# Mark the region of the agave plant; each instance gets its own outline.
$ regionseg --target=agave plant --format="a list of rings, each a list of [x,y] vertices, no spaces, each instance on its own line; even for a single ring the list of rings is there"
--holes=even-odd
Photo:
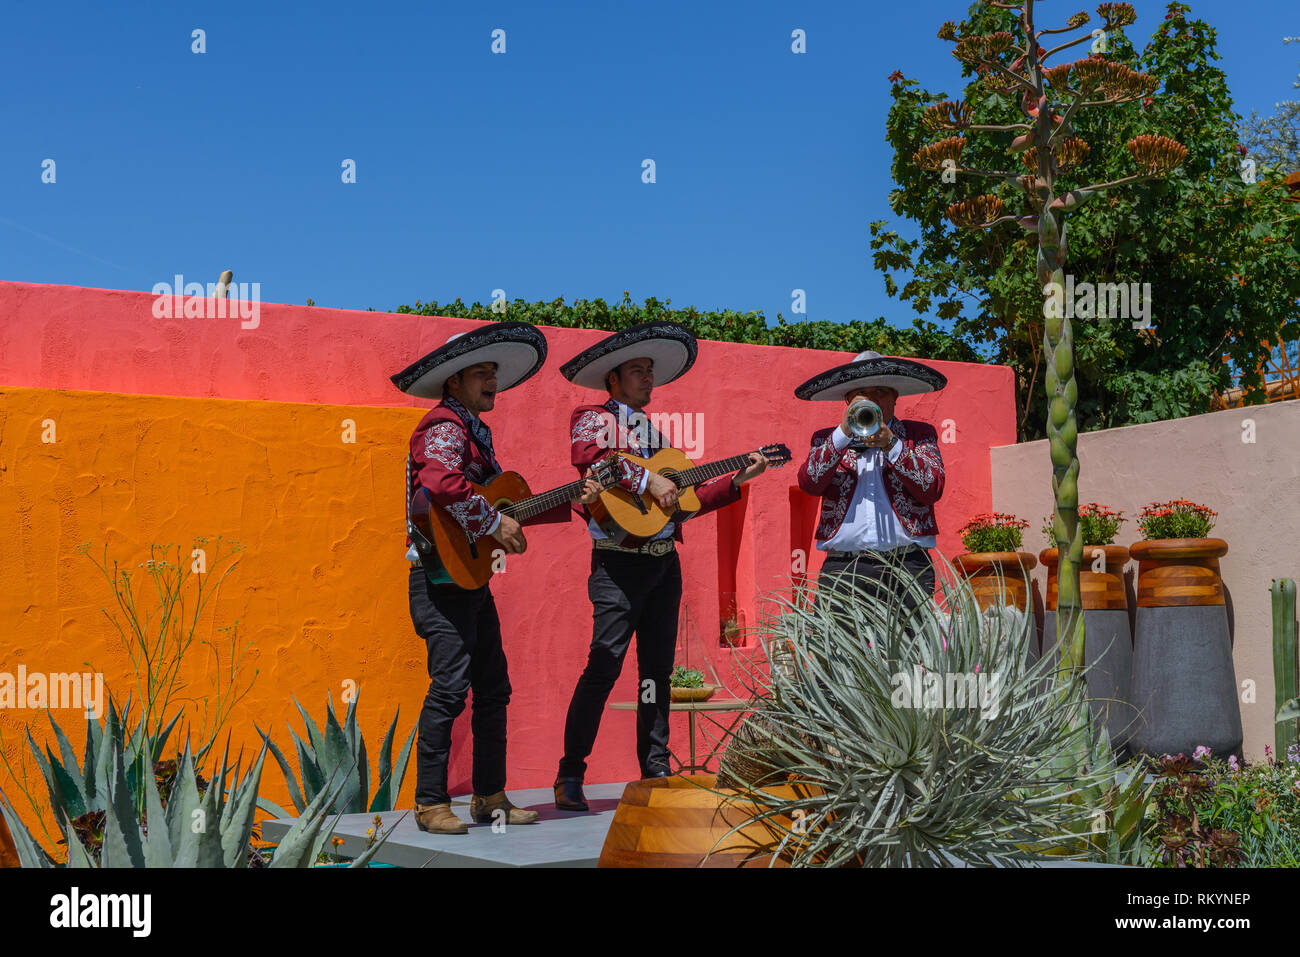
[[[300,816],[328,786],[328,781],[341,780],[340,789],[328,803],[326,810],[336,813],[384,812],[394,810],[394,803],[401,788],[416,732],[413,726],[394,764],[392,760],[392,749],[400,707],[393,718],[380,748],[378,768],[378,786],[367,807],[369,792],[369,768],[364,738],[356,722],[357,696],[350,701],[342,725],[337,719],[329,696],[327,704],[324,734],[305,709],[293,699],[303,719],[307,737],[306,742],[290,727],[301,777],[301,783],[284,755],[265,732],[259,731],[282,771],[294,807]],[[294,816],[269,800],[260,798],[259,807],[282,818]]]
[[[115,738],[109,737],[105,746],[107,773],[94,792],[104,800],[102,841],[87,848],[65,810],[62,816],[68,854],[67,867],[246,867],[266,746],[241,779],[239,762],[232,771],[230,791],[225,788],[229,768],[224,754],[219,777],[203,788],[194,768],[188,744],[178,759],[168,801],[163,800],[153,774],[143,775],[144,813],[137,810],[122,751]],[[334,827],[324,828],[328,803],[341,791],[341,784],[322,791],[276,847],[270,867],[306,867],[315,861]],[[0,809],[12,835],[22,867],[57,867],[56,863],[36,841],[0,791]],[[352,863],[363,867],[382,845],[387,833]]]
[[[179,710],[157,736],[148,736],[142,718],[129,733],[131,702],[129,697],[120,715],[110,695],[103,726],[96,720],[88,718],[83,758],[80,765],[67,736],[51,715],[47,712],[59,749],[58,757],[47,745],[43,752],[27,729],[27,740],[46,785],[56,823],[61,831],[84,816],[107,811],[108,805],[108,783],[112,768],[112,755],[116,753],[125,767],[126,788],[137,808],[144,808],[144,793],[140,787],[141,779],[153,777],[171,733],[181,717]]]
[[[847,580],[823,580],[815,601],[798,589],[758,631],[769,665],[749,677],[759,707],[729,744],[720,768],[719,785],[736,788],[723,799],[759,811],[728,835],[757,820],[765,824],[771,842],[761,849],[799,866],[950,866],[957,863],[1020,866],[1042,860],[1041,854],[1131,862],[1141,852],[1140,827],[1150,788],[1136,764],[1118,768],[1101,726],[1094,728],[1078,681],[1062,689],[1053,678],[1054,663],[1028,656],[1031,616],[1011,606],[979,609],[968,587],[947,570],[941,575],[942,607],[914,588],[912,612],[902,596],[868,593]],[[778,795],[763,789],[777,783],[785,786]]]

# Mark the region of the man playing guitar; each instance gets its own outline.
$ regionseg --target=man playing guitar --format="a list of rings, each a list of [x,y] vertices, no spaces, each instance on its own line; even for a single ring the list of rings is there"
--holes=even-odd
[[[466,693],[473,688],[473,755],[471,817],[478,823],[534,824],[538,813],[514,807],[505,795],[507,708],[511,691],[496,605],[488,584],[471,591],[440,581],[438,556],[412,520],[412,501],[423,489],[434,505],[447,511],[471,541],[494,542],[507,554],[523,554],[527,544],[519,521],[493,507],[470,483],[483,483],[502,471],[494,456],[491,432],[480,416],[494,408],[496,395],[523,382],[540,368],[546,356],[546,342],[540,331],[527,323],[494,323],[456,337],[391,379],[404,393],[443,400],[422,419],[412,435],[407,466],[407,511],[410,612],[416,631],[426,642],[430,684],[419,720],[415,805],[417,825],[424,831],[446,834],[467,834],[467,827],[451,810],[447,778],[453,721],[465,708]],[[571,506],[565,502],[536,518],[538,522],[568,521]],[[588,480],[578,501],[593,502],[601,486]]]
[[[651,540],[625,539],[617,545],[590,519],[588,529],[593,545],[588,591],[593,605],[593,635],[586,666],[578,681],[566,717],[564,749],[555,784],[556,807],[562,810],[584,811],[588,809],[582,789],[587,759],[594,745],[604,707],[619,674],[634,633],[637,638],[638,689],[637,751],[642,777],[668,776],[670,691],[669,678],[673,663],[682,588],[681,565],[675,546],[683,540],[680,522],[671,522]],[[577,385],[605,390],[609,397],[604,404],[579,405],[571,417],[571,460],[581,474],[612,447],[645,456],[666,445],[643,417],[654,387],[676,380],[694,364],[697,348],[694,336],[681,325],[663,321],[646,323],[611,335],[562,366],[562,374]],[[767,459],[755,451],[742,471],[696,485],[702,514],[740,499],[739,486],[765,471]],[[636,494],[649,493],[662,508],[671,509],[678,499],[678,487],[669,479],[624,459],[619,487]],[[638,436],[648,436],[651,449],[642,448]]]

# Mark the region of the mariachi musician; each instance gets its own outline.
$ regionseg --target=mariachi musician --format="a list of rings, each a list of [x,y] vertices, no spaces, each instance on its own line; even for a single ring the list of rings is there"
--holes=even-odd
[[[673,521],[650,540],[629,538],[616,545],[588,515],[588,532],[593,544],[588,590],[593,607],[593,634],[586,666],[577,683],[566,717],[563,754],[555,783],[556,807],[568,811],[587,811],[582,784],[603,711],[635,632],[638,664],[637,755],[643,778],[669,775],[669,677],[673,664],[682,587],[681,565],[675,547],[682,542],[681,521]],[[691,331],[675,323],[653,320],[613,334],[570,360],[560,370],[571,383],[606,394],[606,402],[579,405],[571,415],[571,460],[581,474],[612,447],[644,457],[667,445],[643,414],[654,388],[684,376],[697,359],[697,343]],[[695,486],[702,514],[739,500],[739,486],[765,471],[767,459],[755,451],[746,467],[731,476],[724,475]],[[634,494],[648,493],[665,510],[677,502],[679,488],[669,479],[622,458],[620,488]]]
[[[411,438],[407,467],[407,514],[410,612],[414,628],[426,644],[430,683],[420,716],[416,760],[415,818],[421,830],[443,834],[467,834],[467,827],[451,810],[448,788],[448,762],[453,721],[464,710],[467,691],[473,689],[473,752],[471,816],[476,823],[536,823],[538,812],[514,807],[505,795],[507,710],[511,689],[497,610],[489,585],[466,591],[447,580],[432,546],[412,520],[413,501],[429,501],[449,514],[471,541],[491,542],[508,554],[522,554],[527,544],[519,522],[494,508],[470,483],[483,484],[502,471],[494,455],[492,433],[480,415],[493,409],[496,395],[520,384],[540,370],[547,352],[543,333],[528,323],[500,321],[456,336],[391,379],[402,391],[415,396],[442,400],[420,420]],[[569,521],[571,505],[563,503],[533,520],[538,523]],[[581,501],[593,501],[600,486],[593,482],[584,485]]]
[[[928,598],[935,590],[935,571],[927,550],[936,547],[937,526],[933,507],[944,491],[945,474],[935,429],[925,422],[898,419],[894,413],[898,396],[939,391],[948,383],[941,373],[921,363],[865,350],[847,364],[842,364],[808,380],[794,391],[798,399],[845,403],[840,424],[814,432],[809,455],[797,475],[802,490],[823,500],[816,535],[818,549],[826,553],[821,575],[842,577],[850,584],[880,598],[901,593],[909,611],[918,605],[908,580],[915,581]],[[860,400],[869,400],[879,408],[878,427],[870,435],[856,436],[855,410]]]

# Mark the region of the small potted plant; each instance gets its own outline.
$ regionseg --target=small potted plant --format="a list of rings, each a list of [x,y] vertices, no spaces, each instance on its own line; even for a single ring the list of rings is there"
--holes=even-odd
[[[714,686],[705,684],[703,673],[698,670],[688,668],[677,664],[670,676],[670,694],[671,700],[676,702],[689,701],[701,701],[706,700],[712,696],[716,690]]]
[[[1146,504],[1137,521],[1144,539],[1130,546],[1130,555],[1139,562],[1131,700],[1142,712],[1142,720],[1132,740],[1135,748],[1151,756],[1190,752],[1202,744],[1221,754],[1240,754],[1242,732],[1223,584],[1218,560],[1229,551],[1227,541],[1208,537],[1217,513],[1210,508],[1184,499]]]
[[[1124,521],[1124,512],[1092,501],[1077,509],[1083,549],[1079,575],[1080,602],[1083,609],[1085,636],[1084,661],[1088,693],[1094,716],[1105,721],[1113,749],[1120,754],[1132,734],[1136,715],[1128,702],[1132,670],[1132,638],[1123,570],[1129,559],[1129,548],[1113,543]],[[1043,635],[1043,655],[1056,655],[1058,549],[1050,546],[1038,554],[1047,570]],[[1054,516],[1046,517],[1041,531],[1050,543],[1055,540]]]
[[[1038,564],[1032,553],[1021,551],[1023,529],[1029,528],[1029,522],[1009,514],[993,512],[974,516],[957,532],[968,552],[955,557],[954,564],[964,575],[981,609],[994,605],[1007,604],[1029,611],[1028,572]]]

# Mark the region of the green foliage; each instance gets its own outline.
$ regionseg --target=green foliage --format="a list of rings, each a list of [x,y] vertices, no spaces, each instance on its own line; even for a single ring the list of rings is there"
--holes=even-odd
[[[1078,512],[1084,546],[1097,546],[1113,544],[1121,524],[1127,520],[1123,518],[1123,510],[1116,511],[1097,503],[1088,503],[1079,507]],[[1048,516],[1043,519],[1042,533],[1054,547],[1054,536],[1053,516]]]
[[[670,675],[670,686],[684,688],[703,688],[704,680],[703,673],[694,669],[690,669],[678,664]]]
[[[1247,373],[1244,384],[1256,388],[1247,401],[1265,401],[1255,369],[1268,352],[1265,341],[1300,337],[1296,300],[1300,293],[1300,205],[1287,202],[1277,174],[1264,171],[1254,185],[1242,183],[1236,122],[1225,73],[1217,66],[1216,31],[1204,21],[1187,18],[1188,6],[1177,3],[1140,52],[1122,35],[1111,34],[1106,56],[1159,78],[1162,91],[1142,101],[1099,110],[1080,110],[1071,121],[1076,135],[1093,146],[1086,159],[1058,174],[1059,191],[1116,179],[1133,171],[1124,142],[1137,135],[1162,133],[1188,147],[1186,161],[1167,178],[1101,194],[1070,219],[1068,272],[1079,282],[1151,283],[1153,330],[1134,330],[1129,321],[1078,317],[1072,320],[1078,427],[1082,432],[1208,412],[1210,391],[1230,384],[1224,354]],[[953,336],[976,343],[990,361],[1011,365],[1016,373],[1018,431],[1022,441],[1044,437],[1048,398],[1044,391],[1043,294],[1035,272],[1036,237],[1010,224],[987,230],[953,229],[945,213],[950,204],[990,191],[989,180],[959,175],[952,184],[913,163],[913,153],[933,139],[920,120],[925,108],[950,96],[925,90],[906,77],[895,83],[885,132],[893,150],[891,210],[916,225],[916,235],[907,236],[879,221],[871,224],[873,258],[889,294],[953,324]],[[1019,118],[1018,98],[990,91],[971,72],[963,94],[977,124],[1002,124]],[[968,135],[961,157],[963,167],[1007,170],[1011,132]],[[1016,29],[1013,13],[977,2],[959,30],[962,35]],[[1024,195],[1001,182],[990,189],[1019,211]],[[1073,50],[1049,62],[1068,62]]]
[[[1218,513],[1206,507],[1184,499],[1161,503],[1155,502],[1146,504],[1139,516],[1138,526],[1145,540],[1193,538],[1206,538],[1214,525],[1213,519]]]
[[[517,298],[501,312],[478,302],[466,306],[459,298],[454,303],[421,302],[399,306],[394,312],[493,321],[499,320],[522,321],[557,327],[616,331],[649,321],[672,321],[682,325],[704,340],[852,352],[873,349],[881,354],[955,361],[981,361],[973,345],[953,336],[933,323],[914,318],[911,329],[893,326],[882,317],[869,322],[788,321],[779,314],[775,324],[769,326],[762,312],[703,311],[693,308],[671,309],[669,300],[646,299],[643,305],[634,304],[625,290],[622,301],[612,307],[602,299],[580,299],[566,305],[563,299],[530,303]]]
[[[1300,866],[1300,762],[1268,760],[1260,764],[1242,766],[1233,756],[1226,761],[1214,757],[1205,749],[1199,749],[1191,760],[1182,755],[1168,756],[1161,762],[1160,775],[1152,803],[1151,826],[1145,838],[1155,867],[1231,867]]]
[[[756,821],[765,825],[770,840],[755,850],[782,856],[795,866],[949,866],[954,863],[1022,865],[1042,861],[1042,855],[1133,863],[1140,856],[1142,814],[1149,789],[1135,765],[1117,767],[1102,727],[1093,727],[1079,680],[1063,692],[1052,681],[1053,662],[1028,658],[1032,617],[1013,607],[980,611],[970,592],[948,572],[939,577],[948,618],[914,583],[908,586],[919,608],[907,614],[903,597],[856,590],[849,579],[824,580],[816,597],[798,590],[790,600],[777,600],[782,612],[758,631],[769,663],[749,676],[758,707],[747,723],[761,730],[731,737],[719,773],[740,792],[725,800],[760,809],[730,832]],[[922,673],[935,679],[936,696],[927,684],[919,701],[909,687]],[[972,694],[968,678],[981,675],[986,681]],[[768,789],[774,784],[788,785],[792,798]]]
[[[323,733],[303,707],[294,699],[306,728],[306,741],[290,729],[301,777],[301,783],[283,754],[266,733],[258,729],[283,773],[294,806],[301,815],[335,779],[341,782],[335,796],[324,809],[328,812],[343,813],[382,812],[391,811],[402,785],[416,731],[412,728],[394,764],[392,760],[392,748],[400,709],[395,713],[380,748],[377,774],[379,783],[369,803],[369,767],[364,737],[356,722],[357,695],[348,704],[344,722],[340,725],[332,706],[332,696],[327,701],[325,728]],[[262,798],[258,805],[282,819],[291,816],[286,810]]]
[[[968,552],[1016,552],[1022,547],[1022,531],[1029,526],[1028,521],[1019,519],[1012,515],[1001,513],[984,513],[971,518],[957,533]]]

